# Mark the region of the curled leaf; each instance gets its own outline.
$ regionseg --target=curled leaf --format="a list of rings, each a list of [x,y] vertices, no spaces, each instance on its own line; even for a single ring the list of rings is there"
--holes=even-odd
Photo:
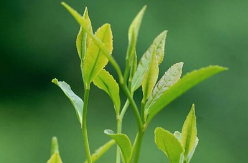
[[[80,59],[83,60],[86,52],[86,49],[89,45],[90,41],[90,37],[87,37],[87,33],[81,25],[79,32],[77,36],[76,43],[76,45],[78,53]],[[87,7],[86,6],[83,17],[82,18],[86,21],[89,26],[89,29],[92,33],[92,28],[90,19],[88,13]]]
[[[52,80],[52,82],[61,88],[61,89],[71,102],[75,109],[77,117],[82,127],[82,120],[83,104],[83,100],[79,97],[72,91],[70,86],[65,82],[63,81],[58,81],[56,78]]]
[[[116,113],[119,113],[120,109],[120,99],[119,90],[119,86],[116,81],[110,73],[104,69],[99,73],[99,74],[93,81],[94,84],[98,87],[103,90],[109,95],[112,100],[113,101]]]
[[[146,9],[146,6],[144,6],[141,10],[136,16],[132,22],[129,28],[128,35],[128,42],[129,40],[128,46],[127,57],[126,55],[127,59],[127,60],[131,59],[134,53],[135,53],[135,49],[137,40],[140,27],[143,17],[144,14]]]
[[[56,137],[53,137],[52,140],[51,153],[51,157],[48,161],[47,163],[62,163],[62,161],[60,155],[59,156],[58,142]]]
[[[116,133],[116,134],[111,130],[108,129],[103,132],[106,134],[116,141],[116,142],[120,148],[122,153],[122,155],[124,159],[125,163],[130,163],[132,155],[132,147],[131,142],[127,135],[120,133]]]

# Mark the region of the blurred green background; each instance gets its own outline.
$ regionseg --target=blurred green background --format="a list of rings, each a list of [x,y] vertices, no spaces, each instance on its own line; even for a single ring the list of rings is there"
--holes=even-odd
[[[184,120],[190,109],[192,103],[195,103],[198,123],[198,134],[200,141],[192,162],[207,163],[223,163],[248,162],[247,156],[248,148],[247,130],[248,116],[247,102],[248,82],[247,70],[248,34],[248,22],[247,17],[248,0],[235,1],[231,0],[204,0],[200,1],[190,0],[155,0],[151,1],[145,0],[110,0],[106,1],[98,0],[68,0],[67,3],[82,13],[86,5],[88,7],[94,30],[106,22],[111,23],[114,37],[114,50],[113,55],[123,69],[127,42],[127,31],[132,20],[144,4],[148,6],[141,28],[137,48],[137,52],[139,57],[143,54],[157,35],[164,30],[168,30],[165,61],[160,65],[160,77],[173,63],[184,61],[184,74],[192,70],[212,64],[216,64],[229,67],[229,71],[220,74],[202,83],[185,94],[171,104],[153,121],[145,135],[140,162],[145,163],[168,163],[167,157],[155,146],[153,131],[156,126],[161,126],[171,131],[180,130]],[[79,26],[69,13],[60,4],[61,0],[45,0],[41,1],[21,0],[1,1],[0,10],[0,80],[0,162],[17,163],[45,163],[50,156],[50,141],[52,136],[56,135],[59,139],[61,155],[64,163],[83,163],[85,158],[80,127],[71,104],[59,89],[49,81],[55,77],[69,83],[74,91],[82,97],[83,93],[82,82],[80,78],[79,61],[75,46],[75,40]],[[110,139],[102,131],[107,128],[115,130],[115,118],[111,101],[105,93],[93,87],[90,97],[88,127],[92,151]],[[133,112],[129,110],[124,121],[124,132],[134,138],[136,127]],[[106,163],[114,163],[115,148],[111,149],[99,162]],[[141,98],[141,90],[135,96],[137,100]],[[108,65],[107,69],[114,74],[112,67]]]

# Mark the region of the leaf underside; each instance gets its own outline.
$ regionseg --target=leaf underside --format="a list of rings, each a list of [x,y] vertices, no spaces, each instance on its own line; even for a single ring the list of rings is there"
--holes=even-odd
[[[79,97],[72,91],[70,86],[65,82],[63,81],[58,81],[56,78],[52,80],[52,82],[61,88],[61,89],[67,97],[68,97],[75,109],[77,117],[82,127],[82,120],[83,104],[83,100]]]
[[[116,141],[116,142],[120,148],[122,153],[122,155],[125,161],[125,163],[129,163],[131,159],[132,155],[132,147],[131,142],[127,135],[120,133],[115,134],[112,130],[110,130],[108,129],[103,132],[106,134]]]
[[[109,95],[112,100],[113,101],[116,112],[117,113],[119,113],[120,109],[120,102],[119,87],[116,81],[110,73],[109,75],[109,72],[104,69],[103,69],[99,74],[93,81],[94,84],[98,87],[103,90]]]

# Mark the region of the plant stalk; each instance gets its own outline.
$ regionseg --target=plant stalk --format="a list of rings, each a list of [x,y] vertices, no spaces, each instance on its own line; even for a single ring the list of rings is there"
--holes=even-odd
[[[87,122],[86,124],[87,116],[87,112],[88,102],[90,89],[90,85],[87,85],[86,83],[85,87],[84,98],[83,113],[82,131],[84,140],[84,144],[85,150],[87,161],[88,163],[92,163],[90,150],[88,138],[87,129]]]
[[[126,100],[126,101],[122,109],[120,114],[118,115],[117,116],[117,133],[121,133],[122,131],[122,124],[124,116],[127,110],[130,103],[129,100]],[[121,151],[119,147],[117,146],[116,161],[116,163],[120,163],[121,159]]]
[[[141,150],[142,140],[143,142],[144,131],[142,130],[140,131],[139,131],[136,137],[135,142],[133,149],[133,163],[138,163]]]

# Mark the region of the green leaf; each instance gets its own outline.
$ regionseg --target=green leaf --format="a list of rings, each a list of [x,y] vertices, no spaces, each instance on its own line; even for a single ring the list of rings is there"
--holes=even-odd
[[[182,163],[183,161],[183,153],[184,151],[182,146],[179,141],[173,134],[168,131],[163,129],[164,128],[158,127],[155,130],[155,142],[158,148],[163,151],[170,161],[170,163]]]
[[[148,98],[152,92],[153,88],[156,83],[158,76],[159,71],[158,64],[156,57],[156,55],[155,46],[154,49],[152,53],[152,56],[150,64],[146,72],[142,81],[143,98],[146,100],[147,98],[148,100]]]
[[[116,81],[110,73],[104,69],[99,73],[99,74],[93,81],[96,86],[103,90],[109,95],[112,100],[113,101],[116,112],[117,113],[119,113],[120,109],[120,102],[119,87]]]
[[[164,51],[166,40],[167,33],[168,31],[166,30],[164,31],[156,37],[153,43],[156,47],[157,45],[156,49],[156,53],[158,64],[162,63],[162,62],[164,58]]]
[[[79,32],[77,36],[76,43],[76,45],[78,53],[80,59],[83,60],[86,52],[86,49],[89,45],[90,41],[90,37],[87,37],[87,33],[82,27],[81,25]],[[87,23],[90,27],[91,28],[89,28],[92,33],[92,28],[90,19],[88,15],[88,11],[86,6],[84,13],[83,17],[82,17]]]
[[[89,83],[93,81],[96,76],[101,72],[108,62],[108,58],[104,55],[102,51],[94,41],[91,41],[89,48],[87,48],[83,67],[83,71],[85,82],[89,84]],[[109,24],[105,24],[96,31],[95,36],[101,40],[110,53],[112,52],[113,47],[112,32]]]
[[[179,140],[180,143],[181,141],[181,133],[179,131],[175,131],[174,133],[175,137]]]
[[[67,97],[68,97],[75,109],[77,117],[82,127],[82,120],[83,104],[83,100],[79,97],[72,91],[70,86],[65,82],[63,81],[58,81],[56,78],[52,80],[52,82],[61,88],[61,89]]]
[[[59,153],[59,149],[58,142],[56,137],[53,137],[52,140],[51,150],[51,154],[58,153]]]
[[[132,146],[130,141],[127,135],[120,133],[115,134],[112,130],[110,130],[108,129],[103,132],[106,134],[116,141],[116,142],[120,148],[122,153],[122,155],[124,159],[125,163],[130,163],[132,155]]]
[[[94,154],[91,155],[91,158],[92,162],[95,162],[104,154],[115,144],[115,140],[111,140],[109,141],[102,146],[97,149]],[[88,163],[86,159],[85,163]]]
[[[162,61],[164,56],[164,52],[165,40],[167,31],[164,31],[155,38],[152,44],[149,48],[144,54],[140,60],[139,64],[138,65],[137,69],[133,77],[131,89],[132,91],[133,92],[141,86],[142,82],[142,81],[147,70],[149,66],[151,61],[152,55],[154,49],[153,49],[155,46],[156,55],[158,63],[159,65]]]
[[[151,95],[150,96],[145,106],[145,116],[146,118],[150,107],[161,97],[161,95],[180,79],[182,72],[183,63],[181,62],[175,64],[169,68],[158,82],[154,88]]]
[[[194,144],[194,145],[192,149],[188,155],[187,158],[187,163],[189,163],[190,162],[192,158],[194,153],[199,141],[198,137],[197,136]]]
[[[196,117],[195,114],[195,107],[193,103],[191,110],[188,115],[184,123],[182,130],[181,139],[182,137],[181,143],[182,141],[182,145],[185,151],[184,155],[185,161],[189,162],[187,156],[188,158],[188,156],[192,150],[192,149],[196,147],[195,145],[197,137]]]
[[[62,161],[59,154],[58,142],[56,137],[53,137],[52,140],[51,153],[51,157],[48,161],[47,163],[62,163]]]
[[[47,163],[62,163],[61,157],[60,157],[59,153],[54,153],[48,161]]]
[[[137,56],[136,51],[132,57],[131,61],[131,65],[130,68],[131,66],[130,72],[129,81],[131,84],[132,80],[132,79],[137,68]]]
[[[144,14],[146,9],[146,6],[144,6],[141,10],[136,16],[132,22],[129,28],[128,35],[128,42],[129,40],[128,46],[127,59],[128,61],[131,57],[132,59],[132,56],[135,52],[136,45],[139,31],[140,27],[143,17]]]
[[[187,74],[181,79],[178,82],[171,86],[168,90],[163,93],[160,97],[149,109],[148,113],[149,115],[147,119],[148,123],[152,120],[154,116],[166,106],[178,97],[187,91],[194,86],[205,80],[210,77],[216,74],[225,70],[227,70],[228,69],[220,66],[207,66],[209,67],[202,68],[198,70],[195,70]]]

